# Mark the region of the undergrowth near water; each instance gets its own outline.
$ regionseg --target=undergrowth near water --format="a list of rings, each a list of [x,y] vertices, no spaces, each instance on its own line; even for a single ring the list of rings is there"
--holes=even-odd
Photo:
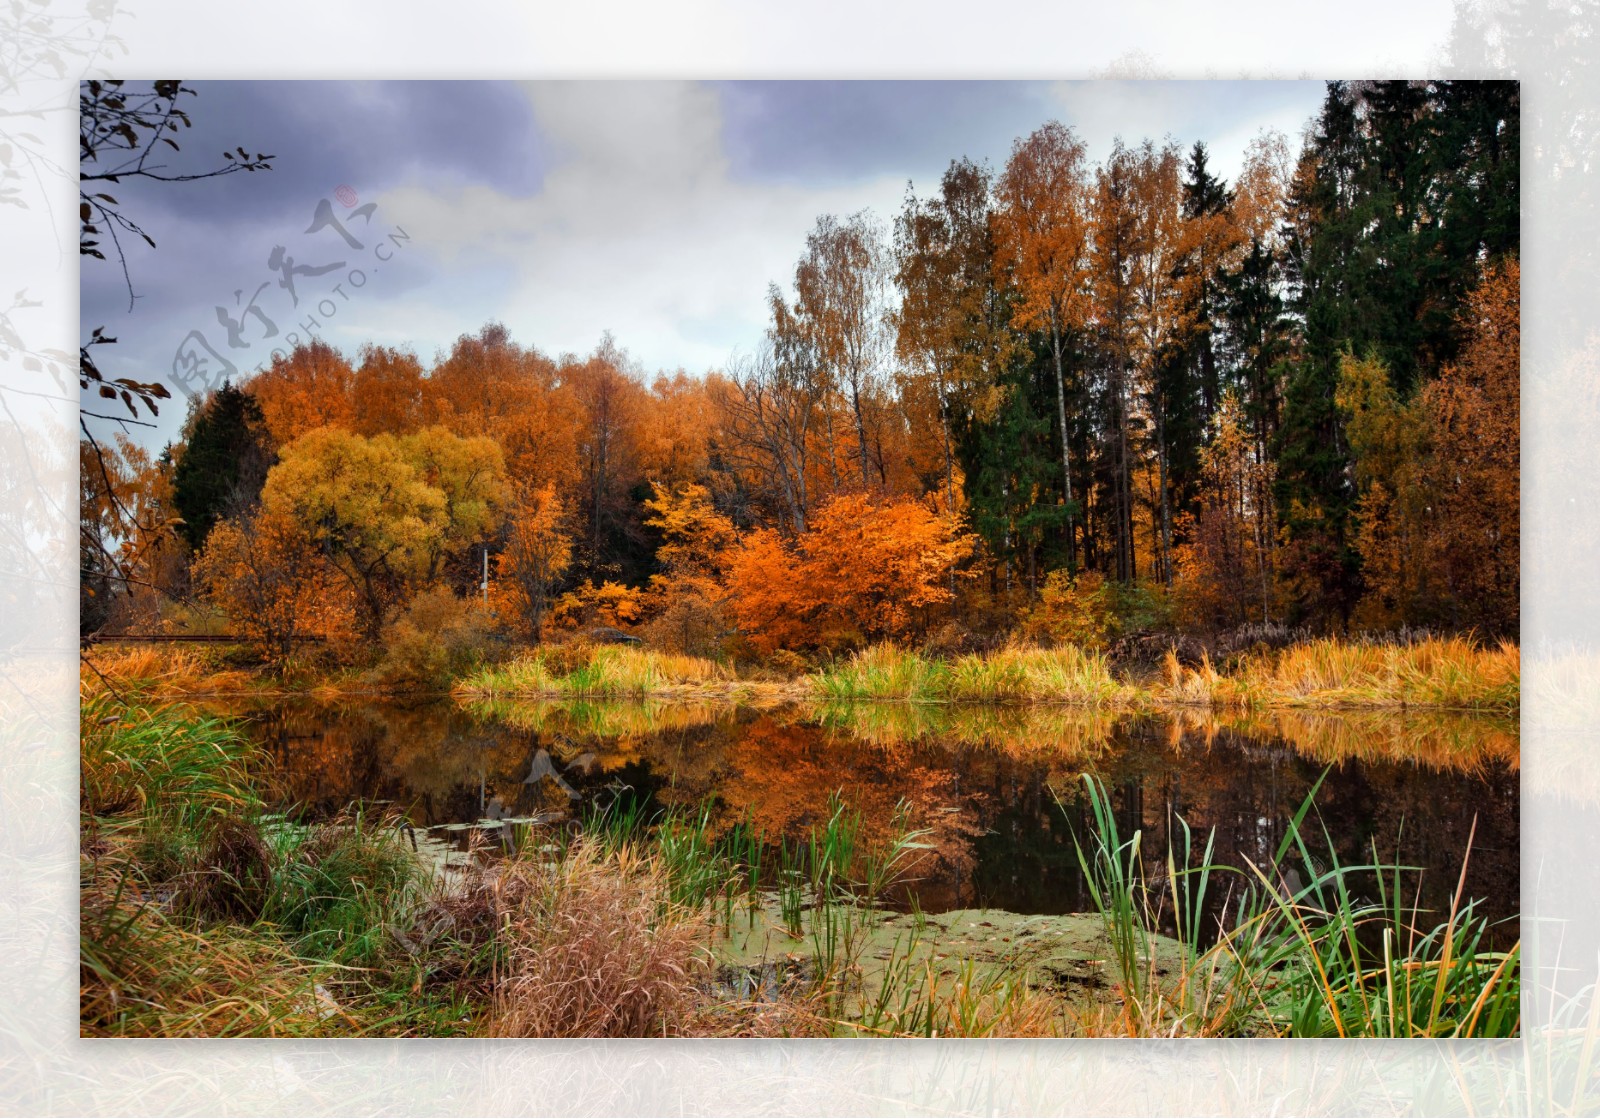
[[[1460,885],[1449,913],[1431,918],[1407,906],[1411,869],[1380,863],[1343,867],[1310,842],[1315,807],[1309,796],[1274,857],[1260,866],[1223,867],[1188,829],[1156,866],[1147,866],[1138,834],[1124,838],[1103,786],[1085,785],[1092,827],[1079,852],[1101,924],[1108,997],[1068,1000],[1022,958],[989,962],[952,957],[915,904],[914,876],[925,838],[902,804],[882,841],[868,842],[860,814],[837,794],[805,835],[767,836],[751,819],[723,820],[712,802],[650,815],[633,799],[589,815],[578,832],[534,832],[508,857],[477,856],[444,870],[417,856],[400,820],[359,812],[308,826],[265,813],[261,796],[270,768],[227,724],[178,705],[123,705],[107,695],[83,702],[80,996],[83,1033],[98,1036],[660,1035],[1035,1036],[1060,1035],[1507,1036],[1519,1026],[1520,952],[1487,950],[1487,926]],[[890,893],[913,906],[909,917],[888,911]]]
[[[1108,661],[1100,654],[1070,646],[1053,649],[1011,647],[986,655],[972,654],[950,661],[925,658],[916,652],[882,643],[868,648],[809,678],[813,692],[830,701],[898,700],[914,703],[997,703],[1027,701],[1101,707],[1130,703],[1137,699],[1135,689],[1114,679]]]
[[[1243,656],[1232,670],[1220,673],[1206,658],[1199,666],[1183,665],[1169,652],[1152,695],[1167,702],[1215,706],[1363,708],[1418,707],[1516,713],[1520,698],[1520,650],[1509,641],[1485,648],[1464,637],[1430,638],[1402,643],[1313,640],[1277,652]]]
[[[956,703],[978,704],[1031,703],[1104,708],[1147,708],[1177,705],[1235,709],[1308,707],[1319,708],[1434,708],[1516,713],[1520,699],[1520,654],[1515,644],[1482,647],[1464,637],[1397,642],[1314,640],[1279,651],[1240,656],[1224,668],[1203,655],[1198,663],[1184,663],[1168,651],[1158,678],[1150,681],[1121,680],[1103,655],[1071,646],[1050,649],[1013,647],[944,662],[890,644],[870,647],[809,678],[813,693],[825,701],[897,700],[917,704]]]

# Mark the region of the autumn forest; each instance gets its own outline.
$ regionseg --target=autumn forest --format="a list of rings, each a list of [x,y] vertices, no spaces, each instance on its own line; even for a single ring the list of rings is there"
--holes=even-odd
[[[1515,1036],[1521,1029],[1519,886],[1520,102],[1516,82],[1331,81],[1300,138],[1261,128],[1229,176],[1204,137],[1117,139],[1097,161],[1079,129],[1051,120],[1015,140],[998,166],[954,155],[937,183],[908,183],[898,211],[822,213],[765,292],[765,328],[715,368],[648,369],[609,331],[586,353],[551,353],[497,321],[451,323],[439,352],[310,338],[191,401],[179,435],[161,447],[85,418],[80,446],[81,1024],[89,1036]],[[166,390],[84,369],[84,391],[152,413]],[[85,117],[130,103],[117,85],[87,87]],[[186,88],[173,81],[153,95],[157,129]],[[479,83],[428,83],[428,97],[477,96]],[[279,174],[263,153],[237,169]],[[557,82],[565,105],[594,91]]]
[[[1052,122],[1018,141],[1001,169],[955,159],[934,192],[908,195],[889,223],[868,212],[818,218],[788,282],[772,284],[767,335],[721,370],[648,374],[609,336],[589,356],[547,355],[491,322],[433,359],[375,345],[347,355],[315,341],[193,407],[181,441],[152,456],[130,441],[84,448],[84,631],[233,630],[277,655],[312,635],[345,649],[369,648],[386,628],[480,610],[487,554],[487,610],[472,623],[522,641],[598,625],[647,636],[654,646],[708,656],[835,653],[887,638],[953,651],[990,647],[1010,634],[1101,643],[1135,631],[1214,633],[1252,623],[1339,634],[1410,627],[1515,636],[1518,618],[1518,141],[1514,83],[1333,84],[1300,152],[1264,132],[1232,184],[1213,174],[1204,142],[1120,144],[1096,167],[1071,129]]]

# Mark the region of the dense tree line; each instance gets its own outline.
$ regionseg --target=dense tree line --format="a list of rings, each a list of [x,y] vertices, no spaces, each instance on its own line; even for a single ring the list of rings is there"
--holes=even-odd
[[[1418,625],[1514,634],[1518,621],[1518,89],[1514,82],[1333,82],[1297,156],[1275,133],[1256,138],[1234,183],[1215,174],[1205,143],[1121,143],[1096,167],[1071,129],[1053,122],[1019,140],[999,171],[962,159],[885,224],[869,213],[818,218],[789,283],[770,286],[768,328],[756,347],[718,372],[646,375],[609,336],[589,355],[546,356],[492,323],[426,364],[407,351],[369,345],[353,358],[316,341],[193,408],[181,439],[155,460],[128,444],[84,470],[85,566],[109,550],[140,557],[142,580],[120,584],[87,570],[84,626],[173,613],[158,597],[218,606],[269,644],[311,627],[377,638],[422,590],[480,596],[485,563],[492,623],[530,640],[554,625],[642,626],[673,646],[709,652],[739,641],[759,653],[889,638],[995,636],[1032,621],[1051,634],[1088,608],[1110,610],[1112,627],[1178,626],[1203,631],[1278,621],[1330,630]]]

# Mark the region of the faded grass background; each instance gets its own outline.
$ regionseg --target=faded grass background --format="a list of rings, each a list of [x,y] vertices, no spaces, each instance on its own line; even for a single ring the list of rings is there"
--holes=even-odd
[[[1252,1],[1223,10],[1201,5],[933,2],[873,7],[843,0],[759,9],[733,0],[595,7],[498,1],[452,5],[448,39],[429,23],[439,8],[416,1],[338,5],[294,1],[214,19],[162,0],[17,0],[0,9],[0,937],[0,1114],[1009,1114],[1594,1114],[1600,1111],[1600,1005],[1591,996],[1600,965],[1600,596],[1600,336],[1596,170],[1600,85],[1591,63],[1600,14],[1592,0],[1313,4]],[[74,175],[75,82],[80,76],[192,77],[685,76],[980,77],[1509,76],[1524,80],[1524,520],[1523,859],[1527,1037],[1515,1043],[980,1042],[85,1042],[76,1038],[76,391],[69,354],[78,337]]]

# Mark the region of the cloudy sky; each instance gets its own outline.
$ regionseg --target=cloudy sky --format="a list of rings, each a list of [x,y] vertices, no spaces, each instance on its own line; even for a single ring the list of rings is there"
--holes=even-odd
[[[178,184],[122,183],[118,202],[158,243],[128,247],[134,301],[115,261],[83,260],[81,329],[102,325],[119,343],[100,352],[107,373],[171,381],[177,353],[244,374],[269,360],[272,349],[313,333],[352,353],[365,341],[410,347],[426,362],[460,335],[497,318],[517,339],[552,354],[589,352],[607,329],[646,370],[713,369],[760,340],[767,283],[786,283],[816,216],[870,208],[887,222],[899,207],[909,181],[926,194],[952,158],[967,156],[1001,166],[1013,141],[1053,117],[1077,129],[1099,162],[1116,138],[1205,140],[1219,173],[1231,178],[1249,141],[1265,128],[1285,132],[1294,148],[1323,94],[1318,81],[1251,82],[733,82],[729,83],[197,82],[186,104],[194,123],[170,161],[171,171],[207,170],[239,146],[273,155],[273,170]],[[155,442],[174,430],[182,409],[170,408]]]

